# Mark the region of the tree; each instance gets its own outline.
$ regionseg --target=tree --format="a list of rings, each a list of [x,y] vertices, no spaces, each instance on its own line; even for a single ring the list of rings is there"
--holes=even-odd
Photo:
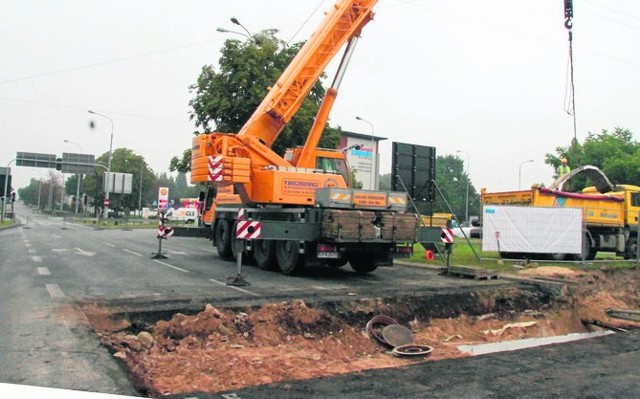
[[[556,147],[555,154],[549,153],[545,155],[545,163],[557,168],[560,164],[560,159],[566,156],[569,166],[573,169],[583,165],[592,165],[600,168],[613,183],[640,185],[640,144],[633,139],[633,134],[627,129],[616,127],[612,133],[604,129],[599,133],[589,132],[583,144],[577,142],[566,147]],[[572,184],[572,189],[579,190],[591,184],[585,179],[577,179]]]
[[[235,39],[226,39],[218,65],[219,71],[212,65],[204,65],[196,83],[189,87],[194,96],[189,103],[193,110],[190,115],[196,126],[208,132],[213,128],[220,132],[236,133],[250,117],[266,95],[269,87],[273,85],[303,44],[299,43],[290,46],[276,37],[277,30],[264,30],[250,40],[242,41]],[[294,117],[290,120],[274,143],[272,148],[276,153],[284,154],[285,149],[304,144],[307,135],[313,123],[315,116],[326,91],[319,80],[313,88]],[[334,148],[339,144],[342,129],[330,127],[328,123],[319,142],[319,147]],[[188,172],[190,167],[190,150],[185,150],[182,155],[173,157],[170,163],[170,171]]]
[[[144,160],[143,156],[136,154],[131,150],[126,148],[118,148],[112,152],[111,172],[133,174],[132,189],[132,194],[110,194],[110,208],[120,210],[125,208],[134,209],[138,209],[139,202],[142,200],[142,206],[149,206],[157,195],[157,191],[152,189],[157,186],[155,182],[156,178],[153,172],[148,166]],[[89,175],[85,175],[81,183],[82,193],[86,193],[93,199],[93,203],[88,206],[101,207],[105,197],[103,189],[103,177],[106,169],[100,166],[95,168],[95,172]],[[96,163],[104,165],[108,165],[108,151],[96,159]],[[76,186],[70,182],[72,178],[67,180],[66,185],[68,192],[76,192]],[[140,197],[140,186],[141,170],[142,172],[142,197]]]

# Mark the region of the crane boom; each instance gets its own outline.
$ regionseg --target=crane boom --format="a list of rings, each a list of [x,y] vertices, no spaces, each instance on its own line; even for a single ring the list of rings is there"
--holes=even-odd
[[[232,184],[244,203],[271,203],[295,205],[313,205],[315,189],[322,187],[347,188],[349,177],[343,153],[323,151],[321,155],[317,145],[325,126],[340,81],[356,40],[367,23],[373,19],[373,8],[378,0],[338,0],[333,6],[309,40],[304,44],[254,112],[237,134],[215,132],[196,136],[192,143],[191,183],[210,182],[217,186]],[[296,148],[292,157],[282,156],[274,152],[271,147],[285,126],[295,114],[332,59],[347,42],[345,54],[333,86],[327,91],[327,95],[318,113],[303,150]]]
[[[238,136],[251,136],[257,138],[268,147],[272,145],[284,127],[296,113],[304,100],[327,66],[342,46],[351,38],[359,35],[361,30],[373,17],[372,8],[378,0],[340,0],[334,5],[310,39],[306,42],[246,123],[240,130]]]

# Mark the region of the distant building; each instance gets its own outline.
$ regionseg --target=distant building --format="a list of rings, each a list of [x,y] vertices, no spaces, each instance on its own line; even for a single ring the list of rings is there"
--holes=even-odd
[[[386,138],[352,132],[344,131],[338,149],[347,149],[346,154],[347,160],[351,169],[355,171],[355,178],[362,183],[364,189],[377,189],[379,176],[379,142],[388,139]]]

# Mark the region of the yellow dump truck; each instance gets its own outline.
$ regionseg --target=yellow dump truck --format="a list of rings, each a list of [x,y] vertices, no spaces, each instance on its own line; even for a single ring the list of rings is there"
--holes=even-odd
[[[619,256],[623,256],[627,259],[638,257],[638,222],[640,214],[640,187],[629,185],[615,185],[612,192],[601,193],[594,187],[588,187],[578,193],[562,191],[557,189],[534,186],[526,190],[489,193],[485,188],[481,189],[481,205],[510,205],[540,207],[561,207],[582,209],[584,230],[582,254],[570,256],[574,259],[593,259],[599,251],[614,252]],[[536,259],[532,254],[502,254],[508,257]],[[563,254],[554,254],[553,259],[563,259],[567,257]]]

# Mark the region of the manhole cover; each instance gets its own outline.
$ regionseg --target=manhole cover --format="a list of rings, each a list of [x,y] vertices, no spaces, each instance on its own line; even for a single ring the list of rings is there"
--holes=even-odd
[[[382,315],[378,315],[373,317],[366,325],[366,330],[370,337],[371,337],[380,343],[384,345],[394,347],[382,337],[382,330],[385,326],[392,325],[396,325],[399,323],[397,321],[390,317]]]
[[[403,326],[399,324],[392,324],[385,326],[382,330],[382,336],[387,343],[394,347],[411,344],[415,341],[414,340],[412,333],[408,328]]]
[[[426,356],[432,352],[433,348],[427,345],[411,344],[407,344],[409,345],[404,345],[396,347],[391,352],[396,356],[402,357],[403,356]]]

